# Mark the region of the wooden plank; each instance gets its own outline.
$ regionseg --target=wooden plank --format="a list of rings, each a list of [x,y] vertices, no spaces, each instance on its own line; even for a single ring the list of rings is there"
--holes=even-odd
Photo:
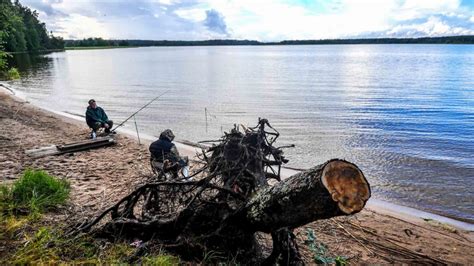
[[[79,151],[108,146],[112,145],[116,143],[115,139],[111,138],[105,138],[99,141],[92,141],[89,143],[80,143],[73,145],[68,144],[67,146],[63,145],[57,148],[63,153],[74,152]]]
[[[60,154],[62,152],[57,149],[56,145],[53,145],[49,146],[36,149],[26,150],[25,153],[30,156],[36,158],[52,155]]]
[[[110,137],[99,137],[101,138],[87,140],[61,145],[52,145],[35,149],[27,150],[24,152],[28,155],[32,157],[37,158],[52,155],[56,155],[60,154],[73,152],[80,151],[112,145],[116,143],[115,139]]]
[[[100,138],[86,140],[62,145],[58,145],[57,147],[59,150],[67,152],[73,150],[78,150],[91,148],[110,145],[115,143],[115,141],[113,138],[105,137],[98,137]]]
[[[28,154],[31,153],[35,153],[48,150],[53,149],[53,148],[56,149],[56,145],[50,145],[52,146],[48,146],[35,149],[26,150],[27,155]]]

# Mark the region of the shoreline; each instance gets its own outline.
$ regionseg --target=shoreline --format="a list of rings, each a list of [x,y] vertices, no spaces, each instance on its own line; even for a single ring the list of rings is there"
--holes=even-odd
[[[53,144],[58,145],[87,139],[90,131],[84,123],[83,118],[45,109],[29,103],[1,87],[0,92],[0,171],[2,178],[0,184],[12,184],[26,168],[43,170],[54,176],[67,179],[71,185],[71,195],[68,205],[68,214],[51,212],[43,222],[52,227],[71,227],[70,222],[93,218],[139,187],[145,184],[151,173],[149,162],[150,157],[147,144],[156,138],[145,134],[139,134],[143,144],[138,146],[135,131],[121,129],[115,137],[118,144],[104,148],[38,158],[32,158],[25,154],[25,150],[47,146]],[[378,200],[370,200],[367,206],[357,214],[313,221],[293,230],[303,259],[306,264],[313,264],[316,253],[308,244],[308,232],[312,232],[316,235],[315,245],[324,245],[324,256],[328,258],[345,257],[350,264],[405,264],[409,263],[452,264],[456,263],[472,264],[473,260],[470,255],[474,249],[474,232],[447,224],[442,220],[426,219],[420,218],[420,211],[414,210],[416,217],[400,212],[400,206],[394,205],[396,212],[390,209],[391,204],[386,202],[377,205]],[[0,257],[6,257],[22,247],[26,240],[19,239],[15,242],[0,238],[0,243],[14,243],[5,248],[0,247]],[[196,148],[177,142],[178,148],[183,155],[194,155]],[[263,238],[260,243],[264,247],[269,247],[272,243]],[[291,175],[291,171],[285,169],[284,176]]]
[[[447,224],[466,231],[474,232],[474,223],[469,221],[445,216],[443,214],[439,214],[417,209],[415,208],[397,204],[371,197],[367,203],[366,208],[402,219],[413,221],[434,220],[438,222]],[[54,110],[32,104],[26,99],[26,96],[15,90],[10,88],[1,81],[0,82],[0,92],[1,94],[1,89],[15,97],[47,112],[53,113],[62,117],[68,119],[78,125],[82,125],[84,119],[81,115],[77,114]],[[181,154],[191,158],[195,156],[196,152],[200,152],[200,148],[188,144],[194,143],[189,141],[176,139],[175,142],[177,147]],[[139,132],[141,143],[141,145],[150,145],[157,137],[143,132]],[[136,141],[138,141],[138,139],[135,131],[123,128],[121,128],[116,131]],[[297,173],[299,171],[282,166],[282,179],[287,178]]]
[[[96,50],[111,49],[115,49],[132,48],[137,48],[140,46],[83,46],[85,47],[77,46],[68,46],[70,47],[65,47],[63,51],[88,50]]]

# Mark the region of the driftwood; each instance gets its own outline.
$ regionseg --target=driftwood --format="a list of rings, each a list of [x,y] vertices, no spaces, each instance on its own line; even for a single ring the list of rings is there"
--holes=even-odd
[[[99,137],[95,139],[90,139],[77,142],[60,145],[52,145],[35,149],[26,150],[25,153],[30,156],[36,158],[48,156],[74,152],[92,149],[108,146],[116,144],[116,140],[112,137]]]
[[[114,238],[121,237],[157,241],[169,250],[176,252],[186,259],[200,259],[206,251],[211,250],[224,253],[243,262],[272,264],[277,263],[287,264],[302,262],[291,230],[313,221],[343,215],[349,215],[360,211],[370,196],[370,187],[364,176],[357,166],[344,160],[334,159],[280,181],[280,166],[288,161],[283,156],[282,148],[272,146],[280,134],[264,119],[254,128],[245,128],[243,133],[236,127],[228,133],[211,148],[201,154],[193,174],[194,181],[184,182],[163,182],[155,181],[138,188],[92,221],[79,227],[76,232],[86,232],[92,230],[96,235]],[[258,257],[260,248],[255,237],[256,232],[270,233],[273,240],[273,249],[271,255],[266,258]],[[273,185],[269,185],[268,179],[274,179],[279,182]],[[107,218],[99,228],[95,228],[98,223]]]

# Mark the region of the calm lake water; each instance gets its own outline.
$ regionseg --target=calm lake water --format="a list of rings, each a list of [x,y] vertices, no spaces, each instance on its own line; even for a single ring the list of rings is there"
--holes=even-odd
[[[281,134],[280,145],[295,144],[295,148],[286,150],[289,166],[306,168],[322,163],[331,158],[344,158],[357,164],[369,179],[375,197],[404,205],[439,213],[456,218],[474,221],[474,45],[333,45],[322,46],[161,47],[57,52],[41,56],[17,55],[14,60],[21,70],[22,80],[8,83],[14,88],[24,93],[31,102],[55,110],[84,114],[88,99],[93,97],[115,122],[120,122],[156,96],[166,91],[164,95],[136,117],[140,131],[156,136],[165,128],[172,128],[179,139],[195,141],[217,139],[235,123],[255,126],[259,117],[265,117]],[[134,130],[133,121],[125,125]]]

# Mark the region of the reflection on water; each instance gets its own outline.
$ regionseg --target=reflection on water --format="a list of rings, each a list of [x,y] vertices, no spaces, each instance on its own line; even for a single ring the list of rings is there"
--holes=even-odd
[[[89,98],[95,98],[115,121],[123,120],[161,92],[170,91],[136,117],[141,131],[156,135],[164,128],[173,128],[178,138],[194,141],[216,139],[236,123],[254,126],[259,116],[267,118],[282,134],[281,145],[295,143],[297,148],[286,150],[292,167],[310,167],[335,157],[351,160],[361,167],[370,180],[376,197],[461,218],[474,220],[473,187],[469,186],[474,178],[474,94],[474,45],[335,45],[325,46],[204,47],[165,47],[61,52],[38,57],[16,57],[23,79],[10,83],[13,87],[25,93],[32,102],[57,110],[83,114]]]

